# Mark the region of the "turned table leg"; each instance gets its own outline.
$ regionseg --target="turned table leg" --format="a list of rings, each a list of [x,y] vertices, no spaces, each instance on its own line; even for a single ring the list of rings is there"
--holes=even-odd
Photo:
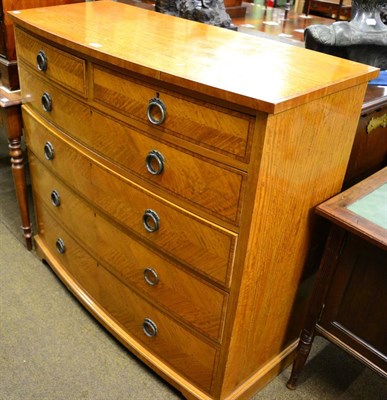
[[[2,121],[7,135],[9,146],[9,152],[12,168],[12,172],[22,225],[21,226],[28,250],[32,250],[32,233],[29,212],[26,177],[26,173],[24,165],[23,153],[21,148],[22,126],[21,112],[20,105],[1,107]]]
[[[296,389],[299,377],[306,362],[310,352],[315,335],[315,329],[320,319],[330,282],[334,273],[340,251],[344,246],[347,235],[345,231],[334,225],[331,228],[322,259],[313,289],[305,322],[300,339],[292,369],[291,375],[287,383],[289,389]]]

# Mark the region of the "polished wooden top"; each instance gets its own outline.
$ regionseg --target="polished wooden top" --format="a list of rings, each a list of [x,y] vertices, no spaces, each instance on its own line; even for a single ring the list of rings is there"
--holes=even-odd
[[[115,2],[99,1],[10,12],[10,16],[16,24],[46,38],[71,49],[117,66],[150,76],[165,82],[178,85],[197,92],[261,111],[276,113],[375,78],[379,71],[375,68],[301,48],[163,14]]]

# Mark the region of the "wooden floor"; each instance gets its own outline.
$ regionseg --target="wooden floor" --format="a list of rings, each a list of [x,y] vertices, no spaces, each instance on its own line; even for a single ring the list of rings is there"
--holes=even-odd
[[[266,37],[296,45],[303,46],[305,28],[310,25],[319,24],[329,25],[335,22],[335,20],[311,15],[307,17],[302,14],[295,14],[292,7],[285,20],[285,12],[284,7],[268,8],[264,6],[265,0],[251,0],[255,2],[245,2],[241,4],[246,8],[246,13],[244,18],[232,18],[232,22],[237,27],[240,32]],[[151,0],[119,0],[120,2],[148,9],[154,9],[154,2]]]
[[[246,14],[244,18],[233,18],[233,23],[237,26],[239,31],[246,33],[268,35],[278,40],[292,42],[295,44],[303,45],[305,28],[311,25],[320,24],[329,25],[335,22],[335,20],[312,15],[306,16],[303,14],[295,14],[292,9],[286,16],[284,7],[268,8],[263,5],[264,0],[256,0],[255,3],[242,3],[246,8]]]

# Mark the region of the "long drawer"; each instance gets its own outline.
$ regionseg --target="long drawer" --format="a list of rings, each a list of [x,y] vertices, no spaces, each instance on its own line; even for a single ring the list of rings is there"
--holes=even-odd
[[[64,52],[54,47],[44,43],[16,28],[15,32],[17,47],[18,60],[23,61],[33,69],[38,72],[43,76],[73,91],[82,96],[86,96],[87,92],[86,77],[86,62],[82,59]],[[25,82],[21,78],[22,91],[27,87]]]
[[[50,127],[37,117],[33,117],[25,107],[23,113],[28,147],[44,165],[91,202],[98,208],[147,242],[156,246],[176,258],[181,262],[210,277],[223,285],[229,286],[236,247],[237,235],[218,226],[197,217],[178,208],[107,169],[100,165],[68,139],[64,135]],[[46,157],[53,154],[52,160]]]
[[[167,364],[205,390],[211,392],[212,377],[217,356],[217,349],[200,339],[178,324],[137,295],[123,284],[78,245],[76,241],[54,220],[39,200],[36,204],[36,209],[39,222],[39,236],[49,250],[51,257],[57,261],[78,283],[87,294],[91,301],[95,302],[129,334],[134,337]]]
[[[91,95],[94,100],[132,118],[136,118],[154,129],[172,134],[211,149],[234,157],[243,160],[247,160],[250,152],[250,138],[254,124],[254,120],[252,116],[210,104],[157,87],[111,71],[94,65],[92,72],[93,76],[93,91]]]
[[[42,163],[31,153],[29,159],[30,163],[31,177],[34,184],[34,197],[36,201],[45,205],[55,217],[59,223],[67,229],[75,237],[122,282],[140,292],[145,297],[160,305],[174,315],[178,319],[185,322],[204,334],[215,340],[220,341],[223,325],[227,297],[226,293],[213,287],[189,274],[183,269],[155,253],[132,238],[106,220],[101,214],[97,213],[71,190],[44,167]]]
[[[22,81],[28,88],[28,92],[24,91],[25,100],[34,110],[59,127],[66,127],[67,133],[92,149],[130,171],[139,177],[178,196],[194,205],[234,223],[238,223],[244,192],[246,174],[217,164],[155,140],[124,124],[103,115],[43,80],[39,79],[21,65],[20,74]],[[41,99],[44,94],[50,97],[52,104],[52,109],[44,112]]]

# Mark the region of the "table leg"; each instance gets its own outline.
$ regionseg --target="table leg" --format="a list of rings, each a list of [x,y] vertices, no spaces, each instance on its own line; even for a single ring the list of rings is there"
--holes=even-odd
[[[3,122],[8,139],[9,147],[9,153],[12,167],[12,171],[22,225],[21,226],[28,250],[32,250],[32,232],[29,213],[26,178],[26,173],[24,165],[23,153],[21,148],[22,126],[21,110],[19,105],[5,108],[2,109]]]
[[[347,237],[347,232],[333,224],[326,244],[324,253],[312,292],[308,311],[293,364],[291,375],[287,383],[287,387],[292,390],[296,389],[298,383],[298,379],[306,362],[312,346],[315,335],[315,328],[320,319],[323,308],[324,301],[329,287],[329,283],[333,276],[338,259]]]

